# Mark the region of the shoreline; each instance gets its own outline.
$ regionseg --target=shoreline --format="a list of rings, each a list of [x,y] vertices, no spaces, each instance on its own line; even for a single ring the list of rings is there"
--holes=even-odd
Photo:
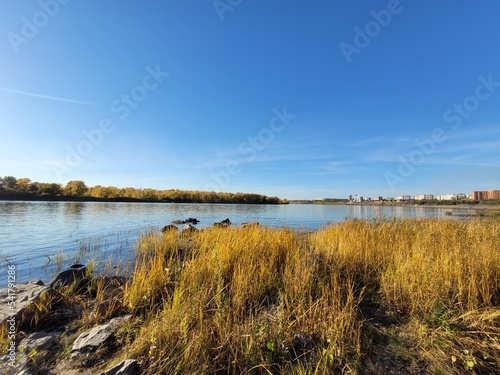
[[[457,208],[462,209],[466,208],[471,209],[500,209],[500,203],[495,202],[493,203],[480,202],[476,203],[465,203],[453,204],[449,203],[441,204],[431,203],[419,204],[413,203],[391,202],[363,202],[359,203],[341,202],[319,202],[303,200],[289,200],[289,204],[299,204],[322,205],[356,206],[393,207],[409,207],[436,208]]]
[[[471,229],[463,231],[463,224],[434,220],[430,226],[424,218],[392,222],[348,221],[304,236],[284,228],[247,227],[150,233],[140,239],[135,268],[115,270],[111,264],[99,273],[84,264],[75,264],[61,272],[45,285],[35,282],[16,285],[18,296],[32,295],[32,305],[16,305],[15,322],[17,330],[13,342],[7,339],[5,331],[0,344],[13,352],[12,360],[0,362],[0,369],[5,370],[12,362],[14,372],[106,374],[117,366],[135,362],[136,371],[147,373],[171,373],[164,370],[172,367],[183,373],[193,373],[200,367],[212,374],[228,363],[225,355],[234,355],[229,373],[246,373],[259,366],[288,374],[303,362],[312,372],[315,367],[323,373],[336,373],[347,367],[364,374],[375,368],[377,372],[434,373],[439,369],[447,373],[470,369],[469,362],[481,373],[494,373],[500,363],[500,349],[494,344],[500,333],[496,320],[500,313],[498,288],[493,281],[499,276],[496,234],[500,222],[495,220],[471,221],[466,224]],[[3,290],[5,308],[8,314],[8,290]],[[360,257],[360,248],[366,249]]]
[[[108,198],[86,197],[74,197],[70,196],[50,197],[37,197],[33,196],[27,197],[5,197],[0,195],[0,201],[19,202],[83,202],[81,203],[90,202],[115,203],[155,203],[166,204],[177,203],[200,204],[227,204],[234,205],[232,204],[265,205],[285,205],[289,203],[252,203],[250,202],[246,203],[230,201],[222,202],[200,202],[184,200],[153,200],[129,198]]]

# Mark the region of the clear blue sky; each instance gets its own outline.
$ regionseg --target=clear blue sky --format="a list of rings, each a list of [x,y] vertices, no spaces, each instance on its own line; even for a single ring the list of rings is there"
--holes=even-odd
[[[227,0],[215,1],[46,0],[36,1],[2,0],[0,7],[0,176],[28,177],[39,182],[61,182],[80,179],[91,185],[104,185],[259,193],[289,198],[344,197],[353,194],[369,196],[429,193],[436,194],[500,188],[500,2],[492,0],[435,2],[419,0],[364,1],[330,0],[302,1]]]

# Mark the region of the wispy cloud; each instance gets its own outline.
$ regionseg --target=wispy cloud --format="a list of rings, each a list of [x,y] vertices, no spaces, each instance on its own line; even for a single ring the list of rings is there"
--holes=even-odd
[[[356,141],[346,144],[347,147],[355,147],[372,146],[378,144],[396,143],[409,142],[413,138],[399,136],[399,137],[392,135],[388,135],[384,136],[378,136],[370,138],[356,140]]]
[[[460,129],[452,132],[451,131],[446,134],[452,139],[459,139],[468,140],[472,137],[473,138],[479,138],[497,136],[500,134],[500,129],[498,124],[494,125],[472,126],[467,127],[465,126],[461,127]]]
[[[362,172],[366,171],[367,167],[364,161],[353,157],[352,160],[322,160],[306,164],[308,169],[302,173],[306,175],[321,176],[337,176],[341,175],[345,177],[348,175],[355,175]]]
[[[370,173],[380,168],[387,169],[387,164],[401,163],[402,158],[407,160],[413,151],[419,151],[418,144],[427,139],[425,132],[419,131],[415,136],[398,134],[370,137],[349,142],[334,141],[304,142],[284,143],[278,140],[249,158],[250,154],[240,154],[236,148],[217,150],[212,159],[199,160],[198,168],[223,168],[231,161],[241,166],[258,163],[261,170],[268,162],[270,168],[287,168],[291,165],[286,163],[293,162],[297,168],[298,174],[305,175],[330,176],[340,176],[345,177],[362,173]],[[447,140],[435,144],[435,150],[426,157],[423,167],[435,169],[469,167],[497,167],[500,162],[498,158],[500,147],[498,136],[500,129],[496,127],[477,126],[456,133],[446,132]]]
[[[449,141],[436,145],[436,150],[425,158],[425,165],[457,165],[470,166],[474,165],[481,166],[493,166],[500,165],[498,159],[500,147],[500,141],[480,140],[476,140],[466,143],[462,141],[454,140],[450,139]],[[407,159],[412,151],[419,150],[413,145],[410,144],[406,145],[398,145],[381,148],[370,151],[367,155],[366,160],[372,162],[387,162],[400,163],[402,159]]]
[[[331,153],[333,148],[333,144],[328,142],[301,144],[286,144],[276,142],[276,143],[261,150],[253,149],[252,153],[247,150],[242,153],[237,148],[225,149],[218,149],[212,159],[199,161],[199,168],[213,168],[225,166],[229,162],[236,162],[240,165],[257,163],[276,162],[305,161],[331,159]]]
[[[440,152],[445,153],[463,153],[467,151],[473,151],[482,154],[489,152],[493,152],[498,153],[500,149],[500,141],[485,141],[483,142],[477,142],[465,144],[458,144],[456,145],[450,144],[447,148],[445,144]]]
[[[358,168],[358,167],[354,161],[332,161],[326,164],[325,170],[333,174],[351,174],[355,172]]]
[[[51,96],[39,94],[31,92],[27,92],[23,91],[0,87],[0,91],[21,95],[39,98],[49,100],[64,102],[72,103],[74,104],[89,105],[94,106],[98,104],[90,102],[89,102],[72,99]]]

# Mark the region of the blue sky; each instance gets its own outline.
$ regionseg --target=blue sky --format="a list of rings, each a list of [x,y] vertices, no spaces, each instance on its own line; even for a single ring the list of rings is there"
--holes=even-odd
[[[474,3],[470,1],[434,2],[417,0],[363,1],[251,1],[247,0],[195,1],[45,0],[33,1],[3,0],[0,5],[0,175],[12,175],[42,182],[61,182],[80,179],[91,185],[103,185],[261,193],[288,198],[345,197],[350,194],[369,196],[429,193],[438,194],[500,188],[500,3],[492,0]]]

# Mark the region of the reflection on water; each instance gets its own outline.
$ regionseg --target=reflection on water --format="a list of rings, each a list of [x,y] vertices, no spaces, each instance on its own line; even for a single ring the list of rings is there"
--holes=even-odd
[[[67,202],[64,206],[65,215],[71,216],[72,215],[81,215],[83,211],[85,206],[85,202]]]
[[[314,205],[272,205],[133,203],[69,202],[12,202],[0,201],[0,257],[15,264],[20,283],[38,277],[48,282],[57,263],[63,262],[65,266],[79,257],[84,249],[105,259],[111,256],[111,262],[117,262],[116,256],[133,259],[134,245],[141,231],[150,229],[157,230],[175,219],[183,219],[194,216],[200,220],[199,226],[209,226],[214,222],[229,218],[235,225],[251,221],[259,221],[262,225],[281,226],[303,229],[316,229],[329,223],[342,221],[348,218],[359,218],[444,217],[449,208],[437,208],[402,206]],[[469,214],[469,209],[454,209],[454,216]]]

